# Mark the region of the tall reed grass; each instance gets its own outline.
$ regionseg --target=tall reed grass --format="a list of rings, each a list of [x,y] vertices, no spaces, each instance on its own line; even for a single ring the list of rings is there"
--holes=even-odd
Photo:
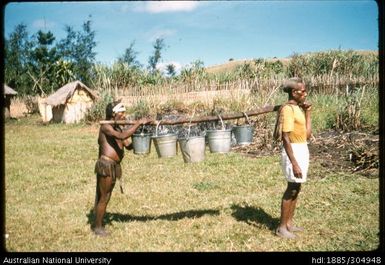
[[[302,54],[293,54],[289,59],[281,60],[276,59],[272,60],[256,59],[244,62],[240,65],[236,65],[229,69],[224,66],[222,72],[219,67],[215,72],[209,72],[199,64],[195,63],[192,67],[183,70],[180,75],[173,78],[163,76],[159,74],[154,75],[138,68],[131,68],[126,65],[117,63],[110,67],[97,64],[94,69],[96,77],[93,86],[99,90],[107,90],[115,96],[127,96],[137,97],[189,93],[189,92],[235,90],[249,90],[255,93],[261,93],[265,90],[270,91],[288,77],[298,76],[307,81],[308,87],[323,93],[334,93],[345,89],[347,85],[353,87],[366,85],[373,87],[378,86],[379,78],[379,67],[378,52],[366,52],[334,50]]]

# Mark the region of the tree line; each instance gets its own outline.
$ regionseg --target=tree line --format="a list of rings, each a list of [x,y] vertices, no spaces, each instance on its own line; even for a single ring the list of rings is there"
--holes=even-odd
[[[351,80],[360,80],[374,84],[378,82],[378,53],[360,53],[350,50],[346,51],[334,50],[303,54],[294,54],[285,61],[279,60],[268,60],[261,58],[253,59],[238,66],[230,71],[224,71],[216,73],[208,73],[202,61],[197,60],[182,68],[178,75],[173,64],[168,64],[162,73],[158,68],[162,58],[162,53],[165,48],[165,41],[161,38],[156,39],[153,45],[153,52],[148,58],[148,66],[143,66],[137,59],[138,52],[134,49],[135,41],[132,41],[122,54],[112,65],[106,65],[96,62],[95,58],[96,54],[95,49],[97,45],[95,38],[96,33],[92,28],[92,23],[90,16],[83,24],[81,30],[75,31],[73,27],[66,25],[65,30],[66,36],[58,41],[51,31],[44,32],[40,30],[30,37],[25,24],[18,24],[10,35],[5,38],[4,53],[5,82],[21,95],[37,95],[44,96],[53,92],[65,84],[75,80],[80,80],[88,86],[100,91],[134,88],[138,89],[155,86],[188,85],[193,91],[195,87],[201,87],[210,82],[223,83],[241,80],[269,80],[297,76],[320,83],[342,84]]]
[[[56,40],[56,38],[52,32],[40,30],[30,36],[27,27],[24,23],[18,24],[10,34],[4,40],[4,81],[22,95],[39,95],[44,96],[53,92],[70,81],[79,80],[91,87],[95,84],[100,66],[95,60],[96,52],[95,30],[92,29],[92,21],[89,19],[83,23],[81,30],[75,31],[72,26],[66,25],[65,28],[66,37],[60,40]],[[157,66],[161,59],[161,53],[165,46],[163,39],[157,38],[153,46],[155,51],[148,59],[149,65],[145,71],[142,65],[137,61],[136,57],[138,53],[133,48],[135,41],[131,42],[130,46],[126,49],[122,56],[118,57],[116,64],[126,66],[128,72],[136,72],[140,71],[145,72],[150,76],[155,76],[160,74]],[[167,67],[169,75],[175,75],[175,67],[171,65]],[[150,82],[152,78],[147,78]]]

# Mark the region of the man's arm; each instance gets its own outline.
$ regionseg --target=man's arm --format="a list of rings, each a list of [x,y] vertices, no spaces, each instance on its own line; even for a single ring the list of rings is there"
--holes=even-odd
[[[306,102],[301,106],[305,113],[306,124],[306,128],[307,136],[306,134],[307,140],[309,140],[312,134],[311,117],[311,113],[312,105],[310,103]]]
[[[307,133],[307,140],[309,140],[312,134],[311,117],[311,106],[309,109],[305,110],[306,125]]]
[[[131,139],[129,138],[125,138],[127,139],[123,140],[123,144],[126,148],[128,150],[132,150],[133,148],[133,144]]]
[[[136,123],[127,130],[125,130],[121,132],[114,130],[113,126],[109,124],[105,124],[101,125],[101,129],[103,133],[109,136],[112,136],[118,139],[123,140],[127,139],[128,138],[133,134],[134,134],[138,127],[143,124],[149,123],[152,120],[145,118],[138,120]]]

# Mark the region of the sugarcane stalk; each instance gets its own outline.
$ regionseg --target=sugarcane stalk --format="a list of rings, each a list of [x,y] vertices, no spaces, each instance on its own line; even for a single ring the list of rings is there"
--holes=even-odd
[[[191,118],[192,119],[183,117],[173,120],[161,120],[157,121],[155,120],[148,123],[148,125],[158,125],[158,123],[161,125],[174,125],[188,123],[192,123],[207,122],[216,121],[220,119],[225,120],[237,119],[242,118],[248,116],[254,116],[276,111],[280,108],[281,105],[271,106],[267,106],[263,107],[242,113],[226,114],[220,116],[206,116]],[[135,120],[120,120],[116,121],[110,120],[102,120],[98,122],[100,125],[105,124],[110,124],[129,125],[137,123]]]

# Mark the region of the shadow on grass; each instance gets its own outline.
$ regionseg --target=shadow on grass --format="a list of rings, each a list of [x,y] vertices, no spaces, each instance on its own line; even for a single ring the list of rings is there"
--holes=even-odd
[[[156,216],[146,215],[140,216],[136,216],[127,214],[113,213],[106,213],[104,217],[103,224],[109,224],[113,221],[119,222],[123,222],[140,221],[144,222],[156,220],[165,220],[174,221],[186,218],[199,218],[205,215],[219,215],[219,210],[206,209],[208,210],[192,210],[174,213],[167,214]],[[94,218],[94,214],[92,208],[87,215],[88,220],[88,224],[92,225]]]
[[[237,221],[241,221],[245,222],[250,225],[256,226],[257,227],[261,227],[261,225],[267,227],[269,230],[274,231],[277,227],[279,223],[279,218],[274,218],[272,217],[261,208],[252,207],[246,206],[232,205],[231,208],[233,211],[232,215]]]

